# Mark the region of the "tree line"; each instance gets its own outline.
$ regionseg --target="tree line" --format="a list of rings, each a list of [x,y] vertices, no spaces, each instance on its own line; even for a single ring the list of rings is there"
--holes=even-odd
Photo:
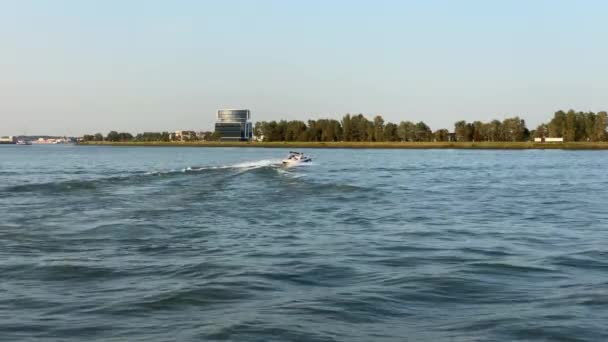
[[[606,128],[608,124],[608,114],[604,111],[598,113],[588,112],[575,112],[573,109],[566,112],[560,110],[554,114],[553,119],[548,123],[539,125],[534,132],[534,137],[563,137],[565,141],[591,141],[595,142],[608,140],[608,136],[606,133]]]
[[[302,121],[265,121],[257,122],[254,127],[254,135],[261,138],[265,141],[296,141],[329,142],[346,141],[363,142],[430,141],[434,140],[447,141],[449,132],[445,130],[432,131],[429,126],[422,122],[415,123],[408,121],[403,121],[398,124],[387,122],[378,114],[370,121],[362,114],[353,115],[347,114],[340,121],[332,119],[308,120],[306,123]]]
[[[606,130],[608,123],[608,116],[606,112],[576,112],[572,110],[565,112],[560,110],[554,114],[554,118],[548,123],[539,125],[534,131],[528,129],[524,120],[517,116],[501,120],[467,122],[463,120],[456,122],[452,134],[446,129],[439,129],[434,131],[422,121],[415,123],[408,121],[402,121],[398,124],[387,122],[379,115],[370,120],[361,114],[355,115],[346,114],[341,121],[332,119],[310,120],[305,123],[301,121],[263,121],[255,123],[254,136],[263,137],[263,141],[317,141],[321,142],[342,141],[367,142],[420,142],[443,141],[476,142],[518,142],[547,137],[563,137],[565,141],[608,141]]]
[[[104,141],[117,142],[132,141],[134,138],[131,133],[123,132],[118,133],[117,131],[111,131],[104,137],[101,133],[97,133],[93,135],[85,134],[82,138],[82,140],[87,141]]]
[[[464,141],[524,141],[530,139],[530,132],[526,127],[524,120],[517,117],[509,118],[502,121],[495,120],[488,123],[477,121],[470,123],[459,121],[455,123],[454,132],[450,133],[447,129],[440,129],[433,131],[427,124],[422,121],[416,123],[409,121],[402,121],[398,123],[387,122],[379,115],[370,120],[361,114],[354,115],[346,114],[341,121],[333,120],[310,120],[306,123],[299,121],[264,121],[256,123],[253,133],[265,141],[322,141],[326,142],[337,141],[372,142],[399,142]]]
[[[100,132],[93,135],[87,134],[82,137],[82,140],[88,142],[97,141],[120,142],[128,142],[132,141],[139,142],[168,142],[176,140],[174,134],[165,131],[163,132],[148,132],[140,133],[134,136],[130,133],[123,132],[111,131],[104,137]],[[186,139],[182,138],[181,141],[208,141],[219,140],[219,134],[212,132],[202,132],[201,134],[194,137],[190,137]]]
[[[418,122],[404,121],[397,123],[386,122],[380,114],[370,119],[362,114],[353,115],[349,114],[344,115],[341,120],[325,119],[302,121],[298,120],[262,121],[256,122],[253,134],[260,140],[272,142],[281,141],[332,142],[344,141],[361,142],[420,142],[443,141],[478,142],[488,141],[493,142],[514,142],[531,140],[535,138],[552,137],[563,137],[565,141],[608,141],[606,130],[608,123],[608,114],[603,111],[598,113],[569,111],[565,112],[560,110],[554,113],[553,118],[547,123],[543,123],[533,130],[528,129],[524,120],[517,116],[501,120],[467,122],[463,120],[455,122],[453,132],[443,129],[433,130],[423,121]],[[144,132],[135,136],[124,132],[111,131],[105,137],[100,133],[82,136],[84,141],[108,141],[112,142],[131,141],[151,142],[156,141],[168,142],[175,139],[170,132]],[[194,140],[213,141],[221,138],[217,132],[205,132],[189,139]]]
[[[526,141],[530,139],[530,132],[526,126],[525,121],[516,116],[516,117],[504,119],[503,121],[495,120],[488,122],[475,121],[471,123],[464,121],[459,121],[455,123],[454,132],[456,141],[474,142],[487,141],[501,141],[499,142],[509,141],[513,142],[520,141]]]

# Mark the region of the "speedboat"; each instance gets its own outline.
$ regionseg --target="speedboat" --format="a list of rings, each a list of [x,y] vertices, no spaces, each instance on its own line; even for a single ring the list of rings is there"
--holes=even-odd
[[[31,141],[27,140],[18,140],[16,143],[16,145],[32,145]]]
[[[289,151],[289,155],[286,159],[282,160],[282,164],[286,166],[290,166],[302,164],[311,162],[313,160],[309,157],[304,155],[303,153],[299,152]]]

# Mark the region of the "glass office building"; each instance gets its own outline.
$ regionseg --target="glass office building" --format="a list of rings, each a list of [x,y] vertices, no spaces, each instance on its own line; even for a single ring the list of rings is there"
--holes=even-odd
[[[246,109],[227,109],[223,110],[218,110],[215,127],[215,131],[220,134],[220,139],[226,141],[248,141],[252,139],[252,127],[250,111]]]

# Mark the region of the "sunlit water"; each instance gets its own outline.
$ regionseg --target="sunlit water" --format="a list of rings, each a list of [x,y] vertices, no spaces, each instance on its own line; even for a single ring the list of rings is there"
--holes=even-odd
[[[608,340],[608,152],[413,150],[310,150],[314,164],[286,170],[275,165],[288,151],[279,149],[218,148],[127,148],[59,146],[0,146],[0,340],[93,341],[333,341]]]

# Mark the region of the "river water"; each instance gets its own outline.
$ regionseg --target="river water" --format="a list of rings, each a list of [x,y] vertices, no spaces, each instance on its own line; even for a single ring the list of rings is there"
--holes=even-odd
[[[154,148],[55,146],[0,146],[0,341],[96,341],[469,341],[473,340],[608,341],[608,151],[309,150],[313,164],[288,170],[275,165],[288,151],[281,149],[224,148]]]

